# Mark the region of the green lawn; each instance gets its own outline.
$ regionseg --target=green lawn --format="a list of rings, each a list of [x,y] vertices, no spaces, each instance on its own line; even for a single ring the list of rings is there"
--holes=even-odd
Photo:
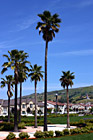
[[[49,125],[49,123],[54,124],[66,124],[67,122],[67,117],[66,116],[58,115],[56,118],[56,115],[51,115],[47,117],[48,123]],[[93,119],[93,115],[89,116],[70,116],[70,122],[79,122],[79,120],[87,118],[91,119],[89,118]],[[21,122],[23,122],[28,125],[29,124],[30,125],[34,125],[34,117],[21,117]],[[44,123],[44,117],[39,118],[37,119],[38,123],[38,125],[43,125]],[[11,122],[15,121],[14,120],[13,116],[11,119]],[[5,117],[4,120],[7,120],[7,117]]]
[[[93,140],[93,133],[89,133],[91,134],[87,134],[77,135],[69,136],[61,137],[53,138],[49,138],[43,139],[44,138],[40,139],[37,140]]]
[[[48,120],[53,124],[66,124],[67,122],[67,117],[48,117]],[[89,118],[89,119],[92,118],[93,120],[93,115],[91,116],[76,116],[70,117],[70,122],[77,122],[82,119]]]
[[[48,117],[47,118],[48,123],[55,124],[66,124],[67,122],[67,117],[59,116],[55,117],[51,115],[52,116]],[[72,117],[71,115],[70,120],[70,122],[79,122],[79,120],[87,118],[91,119],[89,118],[93,119],[93,115],[91,116],[74,116]],[[26,121],[24,122],[27,123],[28,122],[34,124],[32,122],[34,121],[34,117],[25,117],[27,118],[22,117],[22,122]],[[42,125],[44,120],[44,118],[42,117],[38,119],[39,123],[38,121],[38,125],[42,124],[40,125]]]

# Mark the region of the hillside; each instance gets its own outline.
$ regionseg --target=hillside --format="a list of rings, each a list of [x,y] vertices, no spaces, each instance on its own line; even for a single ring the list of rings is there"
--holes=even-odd
[[[90,87],[85,87],[75,88],[69,89],[69,99],[70,103],[82,103],[80,102],[84,103],[89,102],[93,103],[93,86],[88,86]],[[62,103],[66,102],[66,93],[65,95],[66,91],[67,90],[58,90],[54,91],[48,92],[48,100],[55,101],[56,99],[55,94],[58,94],[58,101]],[[38,92],[37,97],[38,101],[42,101],[44,98],[44,94],[42,93],[39,94]],[[34,94],[29,94],[31,95],[23,96],[23,98],[29,98],[33,99],[34,98]],[[91,100],[86,99],[86,95],[88,94],[88,96],[90,99]]]

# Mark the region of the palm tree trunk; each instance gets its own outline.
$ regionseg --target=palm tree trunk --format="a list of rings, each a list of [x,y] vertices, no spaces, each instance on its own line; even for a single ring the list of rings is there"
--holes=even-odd
[[[69,98],[68,89],[68,85],[67,88],[67,128],[70,128],[69,117]]]
[[[8,122],[10,122],[10,97],[8,95]],[[8,92],[10,92],[10,84],[8,84]]]
[[[15,64],[16,68],[15,69],[15,106],[14,119],[14,131],[17,132],[18,132],[18,128],[17,119],[17,89],[18,77],[17,64]]]
[[[48,45],[48,41],[46,39],[46,43],[45,54],[45,85],[44,98],[44,131],[47,131],[47,59]]]
[[[22,82],[20,82],[20,97],[19,110],[19,123],[21,123],[21,107],[22,95]]]
[[[36,93],[37,81],[35,79],[35,126],[33,127],[37,128],[37,93]]]

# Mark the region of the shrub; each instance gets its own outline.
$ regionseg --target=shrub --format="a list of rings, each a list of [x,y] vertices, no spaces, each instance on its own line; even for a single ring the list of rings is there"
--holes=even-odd
[[[6,138],[6,139],[10,139],[10,140],[15,138],[15,134],[11,132],[10,132]]]
[[[19,129],[24,129],[25,127],[25,123],[23,122],[21,123],[19,123],[18,126]]]
[[[3,123],[0,123],[0,131],[4,131],[2,130],[6,131],[9,131],[13,130],[14,126],[12,123],[5,122],[1,122]]]
[[[0,131],[4,130],[4,125],[3,125],[1,126],[0,127]]]
[[[24,139],[25,138],[29,138],[30,137],[27,132],[22,132],[19,134],[19,138]]]
[[[55,133],[56,137],[63,136],[64,134],[64,132],[62,131],[56,130]]]
[[[73,134],[77,134],[81,133],[81,129],[80,128],[76,128],[74,129],[70,129],[70,133]]]
[[[70,135],[70,133],[69,129],[64,129],[63,131],[64,135]]]
[[[54,133],[53,131],[45,131],[43,132],[44,134],[45,139],[47,137],[53,137]]]
[[[34,135],[36,138],[44,138],[44,133],[41,131],[36,131]]]

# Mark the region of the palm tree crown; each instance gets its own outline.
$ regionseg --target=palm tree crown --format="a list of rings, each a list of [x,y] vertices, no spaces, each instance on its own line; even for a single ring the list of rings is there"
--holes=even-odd
[[[0,84],[1,84],[1,88],[6,87],[4,86],[9,85],[12,90],[13,90],[14,79],[12,75],[7,75],[9,76],[5,76],[5,79],[3,78],[0,79],[2,80]],[[9,97],[12,97],[13,95],[13,93],[11,91],[11,90],[7,92]]]
[[[31,75],[31,81],[36,81],[36,82],[41,80],[42,78],[43,80],[43,74],[42,76],[43,71],[41,71],[42,67],[43,66],[37,66],[37,64],[36,64],[33,66],[30,65],[31,69],[30,68],[31,72],[29,75],[30,77]]]
[[[43,39],[46,41],[48,41],[48,42],[53,40],[53,37],[55,37],[55,31],[57,33],[59,30],[60,25],[58,23],[62,22],[60,21],[62,20],[57,17],[60,15],[56,14],[53,15],[53,17],[49,11],[44,11],[43,14],[39,14],[37,15],[41,18],[42,22],[38,22],[37,25],[36,29],[40,28],[39,29],[39,35],[42,31],[43,35]]]
[[[70,73],[70,71],[64,72],[63,70],[62,72],[63,74],[60,79],[61,85],[62,87],[63,85],[63,89],[64,88],[68,86],[71,86],[72,88],[73,82],[72,80],[76,77],[72,74],[74,74],[74,72]]]
[[[9,51],[8,50],[9,56],[7,55],[2,55],[8,59],[8,62],[5,62],[2,66],[4,67],[1,72],[3,74],[10,66],[13,71],[15,68],[18,68],[18,64],[20,64],[20,62],[24,61],[28,56],[28,55],[26,52],[25,54],[23,50],[19,51],[15,49],[16,50],[11,50],[11,52]]]

